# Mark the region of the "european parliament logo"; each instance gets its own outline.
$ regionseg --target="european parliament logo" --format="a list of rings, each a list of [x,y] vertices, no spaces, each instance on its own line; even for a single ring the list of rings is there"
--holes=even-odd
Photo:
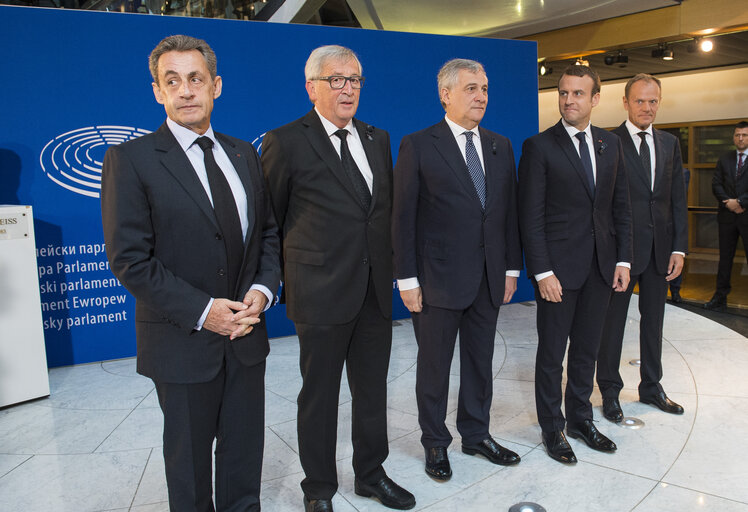
[[[101,171],[104,155],[109,146],[117,145],[152,132],[144,129],[124,126],[103,125],[80,128],[58,135],[47,143],[42,150],[40,156],[40,162],[43,172],[54,182],[61,187],[77,194],[96,198],[100,198],[101,180]]]

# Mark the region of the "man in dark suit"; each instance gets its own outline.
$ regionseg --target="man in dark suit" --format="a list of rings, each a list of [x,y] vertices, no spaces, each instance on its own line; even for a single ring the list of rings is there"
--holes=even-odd
[[[462,452],[472,455],[481,454],[494,464],[511,465],[521,461],[517,454],[499,445],[488,432],[493,383],[492,362],[499,306],[511,300],[522,263],[517,220],[515,161],[509,139],[478,126],[484,115],[488,98],[488,81],[482,64],[468,59],[452,59],[438,73],[438,88],[446,116],[437,124],[402,139],[396,166],[392,229],[396,278],[404,304],[411,312],[418,347],[416,395],[426,461],[425,473],[442,482],[452,477],[446,449],[453,439],[445,424],[451,363],[458,331],[460,336],[460,387],[456,427],[462,438]]]
[[[590,124],[591,111],[599,102],[600,81],[597,73],[585,66],[569,66],[561,75],[558,86],[559,108],[562,118],[556,125],[525,141],[519,167],[519,208],[520,228],[528,271],[534,278],[537,312],[538,344],[535,381],[536,406],[543,440],[549,456],[564,463],[573,463],[577,460],[563,432],[566,423],[568,436],[582,439],[593,449],[610,452],[616,450],[616,445],[597,430],[593,423],[592,407],[589,399],[592,392],[595,366],[605,314],[612,290],[623,291],[628,287],[632,248],[631,212],[620,141],[617,136]],[[565,398],[566,419],[561,411],[563,361],[568,337],[569,341]]]
[[[637,74],[626,83],[623,105],[628,113],[628,120],[612,131],[622,139],[632,209],[634,252],[630,283],[624,293],[613,294],[606,316],[597,363],[597,380],[603,400],[603,415],[612,422],[619,422],[624,418],[618,396],[624,384],[619,371],[623,340],[631,296],[635,284],[639,284],[641,379],[638,389],[640,401],[655,406],[668,413],[683,414],[683,408],[668,398],[660,383],[662,376],[662,332],[668,283],[681,273],[688,244],[687,207],[680,146],[677,137],[652,127],[661,101],[661,84],[657,78],[646,74]]]
[[[356,494],[379,499],[386,506],[403,510],[415,507],[415,497],[388,478],[382,465],[388,455],[386,382],[391,346],[392,271],[390,229],[392,194],[392,164],[389,134],[354,118],[364,80],[356,54],[341,46],[326,46],[313,50],[305,66],[306,89],[314,108],[300,119],[267,133],[263,139],[262,162],[283,241],[284,285],[288,316],[295,323],[300,345],[300,362],[303,384],[298,399],[298,437],[300,458],[306,477],[301,483],[306,511],[332,511],[331,500],[338,487],[336,464],[337,415],[341,373],[345,363],[352,396],[352,435]]]
[[[204,41],[181,35],[164,38],[149,56],[155,99],[165,107],[168,119],[156,132],[107,150],[102,172],[102,217],[107,253],[113,272],[136,299],[137,371],[153,379],[164,416],[164,456],[171,511],[213,512],[212,471],[212,446],[215,439],[216,481],[215,505],[218,511],[259,511],[264,429],[264,370],[269,347],[263,312],[278,289],[280,277],[278,233],[257,155],[250,144],[213,131],[210,121],[213,102],[221,94],[222,78],[216,75],[216,55]]]
[[[711,300],[703,306],[711,310],[725,308],[726,299],[731,289],[730,281],[734,257],[739,236],[741,238],[748,257],[748,215],[746,211],[748,207],[748,162],[748,122],[742,121],[735,126],[733,138],[736,150],[722,155],[718,160],[713,177],[712,186],[713,193],[719,202],[718,216],[719,256],[720,254],[716,284],[716,290]]]

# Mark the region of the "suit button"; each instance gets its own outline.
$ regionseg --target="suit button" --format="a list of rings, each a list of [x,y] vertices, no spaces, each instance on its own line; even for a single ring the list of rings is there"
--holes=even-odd
[[[221,268],[218,271],[218,275],[221,276],[225,276],[226,274],[225,270]]]
[[[218,240],[222,240],[223,237],[222,236],[220,233],[216,233],[215,235],[215,239]]]
[[[363,264],[366,265],[368,264],[368,258],[364,258],[363,260]]]

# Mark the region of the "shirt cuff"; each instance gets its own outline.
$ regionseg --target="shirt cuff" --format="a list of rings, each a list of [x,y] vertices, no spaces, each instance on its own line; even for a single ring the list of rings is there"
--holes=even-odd
[[[675,254],[683,256],[685,259],[686,255],[684,252],[679,251],[672,251],[672,254]]]
[[[627,262],[618,262],[617,261],[616,266],[624,267],[630,269],[631,269],[631,263]]]
[[[194,328],[194,330],[198,330],[197,331],[201,330],[203,325],[212,306],[214,302],[214,298],[210,298],[210,299],[204,311]]]
[[[538,274],[537,274],[534,276],[537,282],[541,281],[541,280],[551,276],[555,274],[554,273],[553,271],[549,271]]]
[[[250,290],[258,290],[262,292],[266,296],[267,302],[263,312],[267,310],[274,305],[273,296],[272,292],[265,286],[261,284],[253,284],[250,288]]]
[[[509,277],[513,277],[518,278],[520,275],[520,271],[518,270],[507,270],[506,272],[506,276]]]
[[[411,277],[413,278],[399,279],[397,281],[398,287],[400,291],[405,291],[413,289],[420,287],[420,284],[417,277]]]

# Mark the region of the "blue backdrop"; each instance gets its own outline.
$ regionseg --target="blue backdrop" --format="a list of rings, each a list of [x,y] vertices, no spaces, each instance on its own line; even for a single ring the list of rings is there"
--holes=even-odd
[[[341,44],[357,51],[367,80],[356,117],[390,132],[395,159],[401,136],[437,122],[444,114],[438,99],[435,74],[445,61],[456,56],[482,61],[489,77],[489,106],[482,125],[510,137],[518,160],[522,141],[538,131],[536,44],[529,42],[428,35],[300,25],[0,6],[0,35],[6,71],[0,107],[4,121],[0,127],[0,204],[33,204],[39,273],[48,362],[52,367],[135,355],[134,300],[110,273],[103,248],[99,202],[100,166],[107,147],[157,129],[166,117],[162,106],[154,100],[146,58],[159,39],[178,32],[206,39],[216,52],[224,87],[211,119],[215,129],[260,144],[263,133],[299,117],[312,108],[304,89],[303,67],[310,50],[323,44]],[[275,307],[267,313],[271,337],[293,333],[293,325],[286,319],[284,307]],[[532,299],[531,288],[523,272],[514,301]],[[408,314],[393,290],[396,319]]]

